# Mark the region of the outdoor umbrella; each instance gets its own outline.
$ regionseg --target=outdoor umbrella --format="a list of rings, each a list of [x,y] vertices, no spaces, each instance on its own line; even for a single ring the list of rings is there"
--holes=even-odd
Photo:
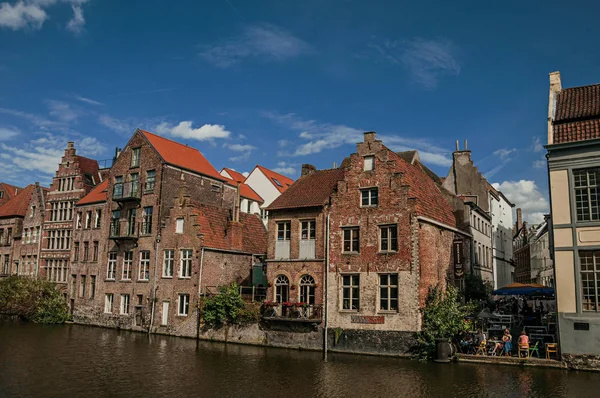
[[[537,284],[528,284],[514,283],[503,287],[492,292],[492,294],[497,295],[503,295],[526,296],[550,296],[554,295],[554,289],[543,285]]]

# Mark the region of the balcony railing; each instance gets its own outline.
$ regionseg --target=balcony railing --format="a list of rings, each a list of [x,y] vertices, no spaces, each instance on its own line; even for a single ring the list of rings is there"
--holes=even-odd
[[[299,251],[299,259],[315,259],[315,240],[313,239],[311,240],[300,240]]]
[[[133,240],[138,239],[138,225],[134,222],[121,222],[121,220],[112,220],[110,226],[109,238],[113,240]]]
[[[280,241],[276,241],[275,244],[275,259],[289,259],[290,257],[290,241],[288,240],[284,240]]]
[[[140,196],[139,181],[130,181],[132,182],[120,183],[116,183],[113,188],[113,193],[112,197],[114,201],[127,201],[131,200],[138,201],[140,200]]]
[[[288,321],[301,322],[320,323],[322,319],[323,308],[322,305],[294,306],[296,305],[286,306],[282,304],[278,304],[275,306],[269,305],[265,305],[262,316],[264,320]]]

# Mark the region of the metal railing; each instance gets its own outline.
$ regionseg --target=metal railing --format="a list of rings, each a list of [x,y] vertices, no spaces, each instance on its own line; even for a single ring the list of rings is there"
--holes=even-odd
[[[124,183],[116,183],[113,188],[113,194],[112,196],[113,200],[139,199],[140,196],[139,183],[138,181],[132,181]]]
[[[320,322],[322,319],[323,309],[322,305],[295,306],[293,302],[293,305],[287,306],[283,303],[279,303],[275,306],[265,306],[262,317],[265,319],[276,320],[306,321]]]
[[[290,241],[288,240],[283,240],[281,241],[276,241],[275,244],[275,259],[290,259]]]
[[[124,238],[138,238],[138,228],[137,223],[133,222],[122,222],[125,224],[123,229],[121,224],[121,220],[113,220],[110,224],[109,238],[113,239]]]

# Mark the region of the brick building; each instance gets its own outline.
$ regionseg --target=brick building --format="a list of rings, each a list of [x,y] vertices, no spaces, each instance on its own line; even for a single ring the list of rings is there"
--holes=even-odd
[[[344,171],[344,179],[338,183],[336,191],[331,195],[330,213],[330,244],[329,271],[327,292],[329,327],[343,329],[348,337],[345,343],[355,343],[367,329],[376,340],[383,333],[394,332],[398,342],[412,339],[413,333],[421,329],[421,310],[425,304],[429,288],[437,286],[444,288],[447,280],[453,281],[454,268],[452,251],[455,239],[470,235],[458,229],[452,206],[441,189],[418,162],[408,162],[376,140],[374,131],[364,134],[364,142],[357,144],[357,151],[344,160],[341,167]]]
[[[71,248],[75,203],[90,192],[100,181],[97,161],[76,154],[76,149],[73,142],[69,142],[57,170],[46,198],[46,209],[42,235],[43,237],[40,256],[41,262],[40,276],[48,280],[62,284],[66,287],[68,280],[71,252]]]
[[[22,188],[17,187],[6,183],[0,182],[0,206],[1,206],[16,195]]]
[[[326,223],[330,196],[337,187],[338,182],[344,178],[344,169],[317,170],[312,165],[302,165],[302,176],[284,193],[273,201],[267,209],[269,213],[268,225],[269,239],[267,262],[267,279],[270,286],[267,293],[267,299],[280,303],[289,302],[303,302],[309,305],[308,313],[303,315],[320,323],[322,314],[324,278],[326,253],[327,227]],[[284,319],[293,314],[280,305],[270,317],[280,317]]]
[[[44,203],[47,190],[37,183],[29,185],[24,189],[19,190],[17,194],[0,206],[0,276],[13,274],[37,277],[39,270],[39,256],[42,226],[44,217]]]
[[[517,208],[517,220],[514,227],[513,234],[513,251],[515,266],[515,282],[524,283],[526,284],[531,282],[531,266],[530,243],[531,235],[534,234],[528,227],[527,222],[522,221],[522,212],[520,208]]]
[[[261,206],[264,202],[261,196],[245,183],[246,178],[241,173],[229,168],[223,168],[220,173],[220,175],[226,178],[229,184],[237,188],[238,183],[240,186],[240,200],[239,207],[241,212],[252,214],[261,214]]]

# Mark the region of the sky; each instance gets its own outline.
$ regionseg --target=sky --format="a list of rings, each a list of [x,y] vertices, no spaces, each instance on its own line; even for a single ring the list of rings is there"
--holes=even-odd
[[[448,1],[275,0],[271,1],[213,0],[209,1],[109,0],[0,0],[0,180],[22,186],[36,181],[49,185],[68,140],[73,140],[79,154],[100,160],[111,159],[117,147],[123,147],[138,127],[198,148],[218,170],[226,166],[247,173],[259,164],[297,179],[303,162],[328,169],[354,151],[364,131],[373,131],[393,150],[419,149],[421,160],[442,177],[448,174],[456,139],[462,150],[466,139],[474,161],[484,176],[524,211],[525,219],[537,223],[548,210],[548,187],[544,145],[547,140],[548,73],[559,69],[564,88],[600,82],[600,51],[595,49],[600,26],[597,22],[600,4],[592,1],[500,2]]]

